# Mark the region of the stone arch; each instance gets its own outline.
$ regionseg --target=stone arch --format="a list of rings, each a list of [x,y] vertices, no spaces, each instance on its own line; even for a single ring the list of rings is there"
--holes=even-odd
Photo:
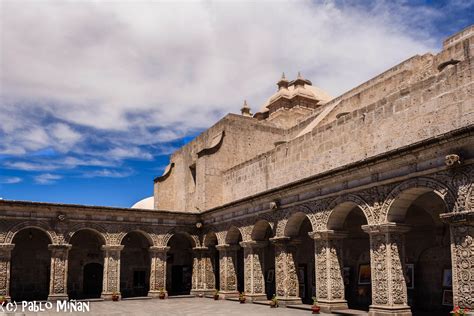
[[[268,229],[269,227],[272,232],[272,238],[273,236],[273,229],[270,223],[263,219],[261,219],[257,221],[253,227],[251,234],[251,239],[254,240],[258,241],[263,240]]]
[[[204,235],[202,244],[203,244],[204,247],[207,247],[211,245],[217,245],[219,242],[217,234],[213,231],[209,231]]]
[[[327,218],[326,229],[331,230],[336,230],[341,229],[344,224],[345,220],[347,216],[354,207],[358,207],[362,212],[366,219],[368,224],[373,224],[372,215],[370,210],[370,206],[361,198],[358,196],[352,194],[341,197],[335,199],[329,206],[330,212]]]
[[[311,218],[306,213],[300,212],[296,212],[289,217],[284,227],[283,234],[282,236],[291,237],[297,236],[299,232],[301,225],[305,219],[308,219],[311,223]]]
[[[172,230],[172,231],[165,234],[162,238],[162,244],[159,246],[167,246],[170,240],[173,236],[174,235],[179,234],[185,236],[191,243],[192,247],[199,247],[200,244],[199,241],[198,237],[187,232],[179,230]]]
[[[243,235],[239,228],[238,228],[235,226],[231,226],[229,230],[227,232],[225,238],[225,243],[228,244],[238,244],[239,240],[239,237],[243,238]]]
[[[90,231],[96,234],[100,238],[104,245],[106,244],[106,236],[105,238],[106,231],[102,226],[91,223],[89,224],[85,223],[81,223],[71,227],[72,228],[67,231],[65,238],[66,238],[66,243],[70,243],[71,238],[78,232],[84,230]]]
[[[11,251],[10,268],[10,294],[13,300],[18,301],[47,300],[50,288],[51,277],[50,273],[51,269],[51,253],[48,246],[54,242],[51,236],[45,228],[40,225],[24,225],[20,227],[17,226],[12,237],[11,243],[15,245]]]
[[[289,219],[296,214],[302,213],[308,218],[311,224],[313,231],[316,230],[317,224],[317,217],[313,209],[313,205],[309,203],[304,203],[306,204],[301,204],[296,206],[289,209],[282,210],[278,215],[278,219],[276,221],[276,229],[274,229],[275,233],[274,235],[280,237],[285,236],[285,231],[288,224]]]
[[[28,221],[27,221],[15,225],[9,229],[5,239],[5,243],[12,243],[13,239],[17,233],[25,229],[32,228],[38,229],[44,232],[47,236],[52,244],[57,243],[58,239],[56,234],[46,222]]]
[[[148,242],[150,246],[154,246],[154,242],[150,234],[147,232],[143,230],[139,229],[134,229],[127,232],[122,236],[120,236],[119,244],[123,244],[122,243],[126,235],[130,233],[137,233],[144,237]]]
[[[447,186],[433,179],[427,178],[418,178],[405,181],[397,185],[388,195],[384,202],[382,210],[385,222],[400,222],[404,220],[408,207],[420,196],[425,193],[432,192],[441,198],[444,204],[446,212],[455,211],[455,199],[453,194]]]

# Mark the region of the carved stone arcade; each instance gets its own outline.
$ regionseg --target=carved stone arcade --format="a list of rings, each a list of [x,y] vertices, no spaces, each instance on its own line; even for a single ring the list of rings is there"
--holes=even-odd
[[[200,296],[213,294],[215,290],[215,281],[213,269],[210,255],[210,251],[208,247],[196,247],[192,249],[194,254],[193,263],[192,284],[192,288],[191,292],[192,294]]]
[[[103,281],[102,298],[108,300],[112,299],[112,295],[115,293],[120,295],[120,254],[124,247],[123,245],[105,245],[101,247],[104,252],[104,264]]]
[[[370,235],[371,278],[372,292],[372,305],[370,306],[369,315],[378,315],[382,314],[386,315],[407,316],[411,316],[411,310],[407,303],[407,292],[404,268],[405,264],[404,241],[404,234],[410,230],[408,226],[392,223],[372,226],[366,225],[362,229]]]
[[[244,277],[245,291],[246,295],[251,301],[256,300],[266,300],[265,287],[265,282],[263,268],[264,267],[263,248],[267,246],[268,242],[264,241],[247,241],[239,243],[244,249]]]
[[[167,269],[166,264],[167,252],[169,251],[170,247],[151,246],[149,249],[150,251],[151,266],[150,273],[150,288],[147,296],[158,297],[161,291],[166,292],[166,273]]]
[[[219,252],[220,270],[220,292],[223,297],[229,297],[238,296],[237,283],[236,263],[237,261],[237,251],[240,247],[237,245],[231,245],[226,244],[222,245],[217,245],[216,248]]]
[[[0,295],[4,296],[6,299],[10,299],[9,291],[10,287],[10,272],[11,256],[11,252],[15,245],[13,244],[0,244]]]
[[[47,246],[51,253],[51,268],[49,293],[48,300],[63,300],[68,299],[67,286],[68,257],[69,251],[73,245],[67,244],[51,244]]]
[[[474,213],[467,213],[457,215],[455,214],[445,214],[444,221],[450,224],[451,244],[452,275],[453,297],[454,305],[466,307],[474,309]]]
[[[299,295],[298,277],[294,257],[295,259],[296,249],[299,244],[288,237],[276,237],[270,239],[275,245],[275,267],[276,289],[276,295],[281,305],[301,304],[302,301]]]
[[[315,253],[316,293],[316,297],[319,305],[322,311],[330,313],[332,310],[343,309],[347,308],[347,302],[344,295],[344,285],[342,271],[343,266],[342,249],[342,245],[343,239],[347,237],[347,234],[343,232],[338,232],[331,230],[319,231],[308,234],[314,239]]]

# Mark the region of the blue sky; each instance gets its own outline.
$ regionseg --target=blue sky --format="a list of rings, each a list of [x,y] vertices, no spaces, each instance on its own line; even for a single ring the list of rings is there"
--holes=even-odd
[[[291,80],[299,70],[316,85],[336,96],[411,56],[440,50],[442,39],[473,23],[474,0],[430,1],[376,1],[220,2],[139,2],[121,1],[109,2],[29,0],[19,1],[4,0],[0,4],[1,25],[0,88],[0,198],[10,199],[127,207],[153,193],[153,178],[162,173],[171,153],[229,112],[237,113],[245,98],[255,112],[276,89],[275,83],[283,70]]]

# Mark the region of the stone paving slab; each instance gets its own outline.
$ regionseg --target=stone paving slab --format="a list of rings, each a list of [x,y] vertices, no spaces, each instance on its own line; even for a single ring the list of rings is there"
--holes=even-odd
[[[209,315],[230,316],[279,315],[283,316],[296,315],[311,315],[310,311],[299,310],[284,308],[270,308],[267,306],[248,303],[243,304],[226,300],[222,300],[216,301],[203,298],[186,298],[182,299],[172,299],[160,300],[156,299],[148,300],[129,300],[117,302],[106,301],[102,302],[91,302],[90,306],[91,310],[89,313],[71,312],[73,313],[58,313],[54,311],[34,313],[35,312],[26,312],[24,316],[31,316],[82,315],[119,316],[131,315],[136,316],[183,315],[181,316],[192,315]],[[319,315],[331,315],[323,313]]]

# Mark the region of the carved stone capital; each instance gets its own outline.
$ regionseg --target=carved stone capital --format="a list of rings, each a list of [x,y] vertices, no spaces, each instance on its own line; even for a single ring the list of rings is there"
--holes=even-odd
[[[323,231],[319,231],[309,232],[308,235],[312,238],[316,240],[326,240],[339,239],[343,239],[347,238],[348,234],[347,232],[330,230],[325,230]]]
[[[246,248],[253,248],[251,249],[259,248],[263,248],[267,246],[268,245],[268,241],[256,241],[250,240],[252,241],[243,241],[239,243],[241,247]]]
[[[468,224],[473,225],[474,223],[474,211],[470,210],[469,211],[455,212],[446,213],[440,214],[440,218],[442,222],[452,225],[464,225]]]
[[[8,253],[8,254],[12,251],[15,246],[15,244],[7,244],[3,243],[1,244],[0,245],[0,253]]]
[[[290,237],[282,236],[280,237],[274,237],[269,239],[269,241],[275,244],[277,244],[284,245],[289,243],[291,239]]]
[[[236,251],[241,248],[240,247],[239,245],[222,244],[220,245],[216,245],[216,249],[219,251]]]
[[[408,225],[396,223],[383,223],[385,224],[373,225],[363,225],[362,228],[363,231],[369,234],[391,233],[407,233],[412,228]]]
[[[122,249],[123,251],[124,245],[102,245],[101,248],[102,250],[107,251],[116,251],[120,252]]]
[[[148,248],[151,253],[165,253],[169,251],[170,249],[170,247],[156,246],[152,246]]]
[[[195,252],[205,252],[209,250],[209,248],[207,247],[195,247],[191,249]]]
[[[57,252],[68,252],[72,247],[72,245],[70,244],[49,244],[48,247],[48,249],[54,253]]]

